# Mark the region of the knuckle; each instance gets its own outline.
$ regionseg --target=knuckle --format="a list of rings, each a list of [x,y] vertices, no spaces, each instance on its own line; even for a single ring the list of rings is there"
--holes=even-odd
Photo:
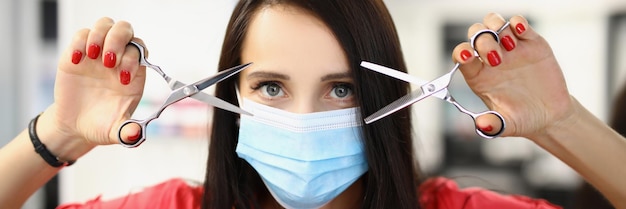
[[[110,25],[114,24],[114,20],[112,18],[108,17],[101,17],[97,22],[97,24],[110,24]]]
[[[79,30],[74,34],[74,38],[73,40],[75,41],[83,39],[90,33],[90,29],[86,28],[84,28]]]
[[[468,38],[472,37],[476,31],[478,31],[483,29],[486,27],[481,23],[475,23],[471,25],[468,30],[468,35],[467,33]]]

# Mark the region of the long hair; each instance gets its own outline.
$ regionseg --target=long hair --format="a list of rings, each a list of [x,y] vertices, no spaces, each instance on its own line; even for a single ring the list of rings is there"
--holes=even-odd
[[[398,36],[391,17],[382,0],[242,0],[236,6],[227,27],[220,58],[218,69],[224,69],[241,64],[242,45],[249,23],[256,11],[264,7],[279,4],[297,7],[320,19],[333,33],[347,56],[352,76],[356,84],[355,95],[362,116],[367,116],[409,92],[409,84],[360,68],[360,62],[364,60],[385,65],[406,72],[406,66],[404,61]],[[362,127],[363,138],[369,169],[364,176],[364,197],[363,208],[386,208],[409,209],[420,208],[417,188],[421,182],[419,168],[413,152],[411,117],[410,108],[406,108],[376,122]],[[211,129],[203,205],[205,209],[244,208],[259,208],[259,199],[269,197],[269,193],[256,172],[248,163],[238,157],[235,151],[238,138],[238,115],[214,107],[213,123]],[[216,96],[234,104],[238,104],[235,91],[237,79],[232,78],[218,84],[216,88]]]

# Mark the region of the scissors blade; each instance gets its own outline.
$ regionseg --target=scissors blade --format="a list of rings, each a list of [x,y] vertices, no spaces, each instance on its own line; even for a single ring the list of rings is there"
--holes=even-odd
[[[190,97],[218,108],[232,112],[251,116],[253,115],[237,106],[211,95],[202,93],[198,93]]]
[[[420,85],[420,88],[414,90],[410,93],[398,99],[372,114],[363,120],[368,124],[374,122],[395,112],[410,105],[422,100],[427,97],[432,96],[447,101],[446,98],[448,94],[447,86],[449,82],[451,74],[458,68],[458,65],[450,72],[432,81],[425,81],[400,71],[372,63],[363,61],[361,64],[362,67],[381,73],[400,80]]]
[[[380,65],[365,61],[361,61],[361,66],[367,69],[386,75],[407,82],[415,84],[422,86],[430,82],[410,75],[401,71],[400,71]],[[443,90],[431,95],[435,97],[440,99],[445,100],[445,96],[447,95],[447,89]]]
[[[244,110],[237,106],[230,103],[224,101],[212,95],[204,93],[205,92],[199,92],[189,97],[205,103],[212,106],[229,111],[241,114],[249,115],[251,116],[252,114]],[[173,90],[186,86],[186,84],[176,80],[172,80],[170,84],[170,88]]]
[[[428,81],[415,77],[401,71],[400,71],[380,65],[365,61],[361,61],[361,66],[370,70],[401,80],[411,83],[415,83],[421,85],[426,84]]]
[[[213,76],[206,79],[201,80],[190,85],[194,85],[200,91],[201,91],[208,87],[225,79],[229,78],[229,77],[238,73],[246,68],[252,64],[253,63],[248,63],[240,65],[239,65],[222,71]]]
[[[249,115],[253,115],[239,107],[213,96],[206,94],[200,92],[201,91],[212,85],[230,77],[240,72],[252,64],[253,63],[247,63],[240,65],[222,71],[215,75],[209,78],[190,84],[195,86],[199,92],[195,94],[191,95],[192,98],[202,101],[211,105],[218,108],[237,113],[242,114]]]
[[[408,94],[398,99],[377,111],[364,119],[365,123],[369,124],[389,115],[399,110],[419,101],[429,96],[428,94],[424,94],[421,88],[415,90]]]
[[[202,93],[201,91],[212,85],[225,79],[239,72],[248,67],[252,63],[249,63],[237,66],[236,66],[220,72],[215,75],[210,77],[188,85],[184,85],[183,83],[176,81],[170,83],[170,87],[175,89],[168,98],[164,104],[161,109],[163,109],[168,106],[187,97],[191,97],[219,108],[229,111],[242,114],[251,115],[250,113],[238,107],[220,99],[210,95]],[[190,87],[196,87],[194,88],[188,88]],[[177,86],[181,86],[177,88]],[[194,89],[196,90],[189,90]]]

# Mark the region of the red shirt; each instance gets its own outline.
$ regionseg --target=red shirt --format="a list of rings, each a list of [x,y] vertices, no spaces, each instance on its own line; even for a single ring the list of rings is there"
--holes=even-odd
[[[544,200],[538,199],[532,199],[524,196],[512,195],[503,195],[490,191],[477,188],[459,189],[456,183],[452,180],[440,177],[430,179],[420,186],[421,195],[420,200],[427,209],[499,209],[503,208],[512,209],[560,209],[561,207],[553,205]],[[202,186],[189,186],[184,180],[178,179],[173,179],[157,185],[147,188],[140,192],[112,200],[104,201],[97,197],[84,203],[76,203],[60,205],[57,209],[136,209],[140,208],[161,209],[200,209],[202,200],[203,192]]]
[[[473,188],[459,189],[456,183],[452,180],[441,177],[437,177],[428,180],[420,186],[420,202],[424,205],[426,209],[499,209],[503,208],[510,209],[561,209],[561,207],[551,204],[545,200],[539,199],[533,199],[525,196],[517,195],[504,195],[491,191],[479,188]]]

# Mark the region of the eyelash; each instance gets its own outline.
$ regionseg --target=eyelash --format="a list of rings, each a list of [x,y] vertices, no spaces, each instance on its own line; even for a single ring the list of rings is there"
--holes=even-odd
[[[264,87],[264,86],[273,85],[271,84],[279,86],[281,91],[284,93],[284,89],[282,84],[280,82],[276,81],[260,81],[251,86],[251,88],[253,91],[257,91]],[[266,99],[274,99],[277,97],[269,97],[265,96]]]
[[[256,91],[263,87],[264,86],[272,84],[275,84],[281,87],[282,89],[282,86],[280,82],[276,81],[259,81],[261,82],[254,83],[251,87],[252,90]]]
[[[354,96],[354,86],[352,83],[344,82],[336,82],[331,84],[332,88],[329,90],[328,94],[333,94],[335,89],[339,87],[343,87],[347,89],[349,91],[349,95],[343,98],[336,98],[332,97],[332,99],[337,100],[349,100],[350,98]],[[285,92],[283,85],[278,81],[260,81],[255,83],[250,87],[252,91],[257,91],[261,90],[264,86],[271,85],[276,85],[280,87],[281,91]],[[273,99],[276,97],[267,97],[267,99]],[[328,96],[326,97],[330,97],[332,96]]]
[[[340,82],[336,82],[338,83],[334,83],[333,82],[332,87],[329,93],[330,94],[332,94],[334,90],[335,89],[339,87],[343,87],[347,89],[348,90],[350,94],[346,97],[342,98],[337,98],[340,100],[345,100],[346,98],[350,98],[354,93],[354,85],[350,83]]]

